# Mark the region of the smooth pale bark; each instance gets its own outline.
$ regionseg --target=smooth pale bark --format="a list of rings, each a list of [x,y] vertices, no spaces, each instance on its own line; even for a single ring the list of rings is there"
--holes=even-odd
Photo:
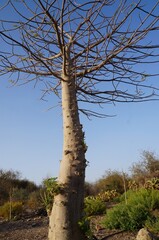
[[[86,164],[84,148],[82,127],[80,123],[78,111],[78,107],[76,97],[75,83],[75,79],[71,78],[69,71],[63,70],[62,93],[62,100],[63,122],[64,143],[63,146],[63,157],[60,166],[60,172],[58,180],[59,184],[62,184],[64,187],[60,194],[56,195],[54,199],[54,203],[52,211],[50,218],[49,231],[49,240],[81,240],[85,239],[85,238],[79,227],[78,223],[82,217],[82,213],[84,194],[84,188],[85,168]]]

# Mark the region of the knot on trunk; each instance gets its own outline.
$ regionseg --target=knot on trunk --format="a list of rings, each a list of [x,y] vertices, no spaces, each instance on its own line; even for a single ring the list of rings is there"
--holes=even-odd
[[[70,150],[66,150],[64,151],[65,155],[71,154],[73,152]]]

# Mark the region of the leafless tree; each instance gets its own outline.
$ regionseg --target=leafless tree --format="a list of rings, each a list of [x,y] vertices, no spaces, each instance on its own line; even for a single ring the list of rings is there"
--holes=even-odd
[[[84,142],[82,129],[79,118],[79,109],[90,118],[91,115],[100,117],[107,115],[93,110],[94,105],[113,104],[117,102],[139,102],[158,99],[158,83],[155,77],[158,76],[157,67],[156,72],[146,71],[150,65],[158,66],[159,58],[159,46],[156,40],[159,28],[159,1],[125,0],[118,1],[114,0],[75,0],[29,0],[3,0],[0,4],[1,21],[0,34],[1,39],[0,62],[0,74],[12,78],[12,84],[22,84],[32,82],[44,84],[44,97],[48,93],[54,92],[61,101],[63,116],[63,126],[64,136],[63,153],[58,180],[60,192],[55,196],[52,212],[50,219],[49,240],[80,240],[85,238],[80,229],[78,223],[82,217],[82,208],[83,204],[85,169],[86,165],[85,154],[86,147]]]

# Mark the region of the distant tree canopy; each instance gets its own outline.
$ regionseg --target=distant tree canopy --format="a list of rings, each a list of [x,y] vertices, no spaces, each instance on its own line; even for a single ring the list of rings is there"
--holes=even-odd
[[[147,179],[155,178],[159,178],[159,157],[157,156],[152,152],[147,151],[143,151],[141,158],[141,161],[137,163],[134,163],[130,170],[131,170],[132,178],[141,185],[145,183]]]
[[[9,170],[7,171],[0,169],[0,204],[1,206],[4,202],[8,201],[11,195],[16,198],[18,197],[18,200],[22,200],[24,198],[28,196],[28,194],[32,192],[37,190],[38,188],[35,183],[25,179],[21,179],[21,174],[17,171]]]
[[[95,195],[102,192],[111,190],[115,190],[121,194],[128,190],[131,184],[136,183],[138,187],[145,186],[148,180],[152,180],[153,184],[153,179],[157,179],[157,183],[158,185],[159,173],[159,157],[154,154],[156,153],[147,151],[143,151],[140,161],[133,164],[130,170],[131,172],[129,176],[127,173],[120,172],[116,170],[109,170],[105,172],[105,174],[94,183],[85,182],[85,196]],[[10,194],[12,194],[12,199],[18,201],[28,200],[27,199],[30,194],[31,197],[36,194],[40,188],[33,182],[26,179],[21,179],[21,174],[17,171],[9,170],[7,171],[0,169],[0,205],[3,205],[7,201],[9,201]]]
[[[139,162],[133,163],[133,164],[130,168],[130,174],[125,173],[114,170],[110,170],[105,172],[104,176],[98,180],[93,184],[87,184],[87,193],[96,194],[100,192],[102,192],[110,190],[116,190],[117,192],[122,194],[126,189],[126,192],[129,188],[140,187],[146,187],[150,180],[152,185],[153,183],[158,185],[159,173],[159,157],[155,155],[155,153],[148,151],[143,151],[141,156],[141,160]]]
[[[123,193],[124,191],[124,187],[128,185],[129,178],[127,174],[118,171],[114,171],[108,170],[110,171],[106,171],[105,175],[95,183],[95,186],[97,193],[99,192],[111,190],[115,190],[119,193]]]

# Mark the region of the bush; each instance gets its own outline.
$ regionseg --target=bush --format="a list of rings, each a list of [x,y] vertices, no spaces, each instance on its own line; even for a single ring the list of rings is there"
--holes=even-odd
[[[27,207],[33,210],[36,210],[42,207],[42,204],[40,200],[41,200],[40,197],[40,193],[39,191],[35,191],[35,192],[30,193],[28,199],[27,204],[26,202]]]
[[[129,178],[128,175],[117,171],[112,171],[108,170],[110,171],[106,171],[105,175],[95,183],[94,188],[96,189],[96,193],[107,191],[116,190],[116,192],[120,193],[120,194],[124,193],[125,189],[129,188],[128,187]]]
[[[11,196],[13,201],[15,202],[19,201],[24,203],[25,202],[27,201],[29,194],[30,193],[26,190],[28,189],[18,188],[17,187],[13,189],[12,192],[12,196]]]
[[[132,177],[141,188],[141,186],[143,187],[145,183],[148,179],[157,178],[159,178],[159,157],[157,156],[152,152],[147,151],[143,151],[141,161],[138,163],[133,164],[133,165],[130,170],[131,170],[132,176]]]
[[[108,211],[104,222],[104,226],[109,229],[114,229],[129,230],[133,230],[137,229],[142,228],[145,222],[150,214],[149,213],[145,208],[144,206],[140,205],[127,205],[122,203],[114,207],[113,209],[109,210]]]
[[[126,192],[126,198],[127,202],[131,203],[135,205],[140,204],[145,206],[150,211],[159,208],[159,191],[157,190],[151,189],[153,190],[148,190],[143,188],[137,191],[130,190]],[[122,195],[120,198],[121,203],[122,202],[125,201],[125,195]]]
[[[145,223],[146,228],[148,228],[152,233],[157,234],[159,233],[159,218],[154,218],[156,217],[152,218],[148,218]]]
[[[119,196],[119,194],[115,191],[117,190],[107,190],[109,191],[101,192],[97,195],[97,199],[98,198],[104,202],[109,202],[113,200]]]
[[[0,217],[2,217],[6,219],[7,220],[9,220],[21,214],[22,212],[22,202],[7,202],[2,206],[0,208]]]
[[[85,182],[84,189],[84,195],[85,197],[90,196],[94,196],[96,193],[96,191],[93,183]]]
[[[53,196],[50,195],[50,193],[44,190],[45,191],[41,191],[41,195],[40,196],[42,204],[42,205],[45,209],[48,215],[49,216],[50,216],[52,207],[53,205]]]
[[[128,213],[127,209],[128,210],[126,205],[120,204],[116,206],[112,209],[107,211],[107,214],[105,219],[103,223],[106,228],[111,229],[125,229],[127,228],[127,224],[129,224],[128,221],[129,220],[128,217]]]
[[[144,186],[144,188],[149,189],[155,189],[159,190],[159,178],[152,178],[148,180],[147,180]]]
[[[44,185],[42,190],[41,191],[40,197],[41,199],[42,204],[45,208],[48,214],[48,216],[50,215],[53,204],[55,194],[56,195],[57,195],[63,190],[64,186],[61,184],[59,184],[56,177],[52,178],[48,178],[43,181],[43,185]]]
[[[106,205],[105,204],[102,200],[97,197],[86,197],[84,203],[84,211],[86,216],[90,216],[94,215],[101,214],[105,213],[106,209]]]
[[[129,191],[127,195],[127,205],[122,199],[122,202],[114,207],[113,209],[108,210],[104,223],[105,227],[111,229],[132,230],[138,229],[144,226],[147,220],[153,218],[153,213],[152,215],[153,210],[159,208],[159,193],[157,190],[153,190],[149,191],[145,189],[141,189],[141,190],[137,192]]]
[[[135,191],[131,189],[129,190],[125,193],[120,196],[119,198],[119,202],[123,202],[133,197],[133,195],[137,193],[139,191]]]
[[[92,231],[90,227],[90,218],[92,217],[85,217],[81,219],[82,220],[78,222],[78,224],[81,230],[84,234],[86,237],[87,235],[87,239],[92,239],[93,235]]]
[[[159,208],[159,191],[157,190],[155,190],[151,189],[153,190],[140,189],[139,191],[134,194],[133,191],[130,195],[128,199],[129,202],[133,204],[134,204],[134,205],[139,203],[143,205],[150,211],[154,210]]]

